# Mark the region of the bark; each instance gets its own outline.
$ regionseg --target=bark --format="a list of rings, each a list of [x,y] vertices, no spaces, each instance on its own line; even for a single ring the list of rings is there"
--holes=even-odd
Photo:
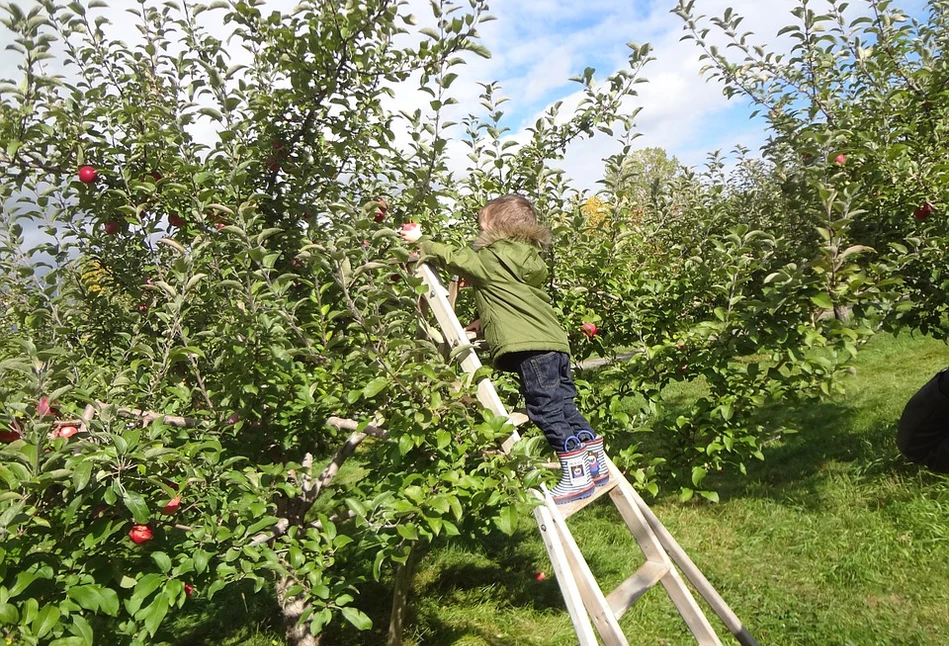
[[[281,577],[278,581],[276,587],[277,599],[281,608],[286,630],[286,639],[291,646],[320,646],[320,637],[311,635],[308,622],[300,623],[299,618],[309,605],[303,596],[287,597],[287,590],[295,583],[290,577]]]
[[[394,580],[394,589],[389,628],[386,646],[402,646],[405,617],[408,605],[408,598],[414,573],[415,566],[420,556],[421,547],[416,545],[411,548],[406,562],[398,566]]]

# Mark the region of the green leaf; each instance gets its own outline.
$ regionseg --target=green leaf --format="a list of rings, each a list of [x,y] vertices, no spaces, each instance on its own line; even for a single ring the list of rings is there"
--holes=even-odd
[[[165,553],[161,551],[152,552],[152,558],[163,574],[164,573],[168,573],[172,566],[171,558]]]
[[[165,617],[169,609],[168,602],[164,594],[159,594],[151,604],[142,611],[145,627],[149,634],[154,636]]]
[[[208,565],[210,554],[202,549],[196,549],[193,556],[195,571],[199,574],[204,572]]]
[[[827,293],[820,293],[813,296],[812,295],[810,299],[816,306],[826,310],[833,309],[833,303],[830,297]]]
[[[19,614],[16,607],[12,604],[8,603],[0,603],[0,624],[16,624],[19,619]]]
[[[79,614],[74,614],[71,616],[73,623],[72,632],[82,639],[83,646],[92,646],[94,643],[94,633],[92,628],[86,619]]]
[[[376,395],[388,386],[388,379],[385,377],[377,377],[364,386],[362,393],[363,397],[370,398]]]
[[[61,614],[59,608],[53,605],[46,605],[41,609],[32,623],[32,630],[35,636],[41,638],[50,633],[59,621]]]
[[[513,506],[508,506],[501,510],[497,517],[493,521],[504,534],[509,536],[513,535],[518,523],[518,514],[516,508]]]
[[[82,491],[90,481],[93,465],[92,461],[88,460],[84,460],[78,463],[73,471],[73,483],[76,491]]]
[[[346,607],[342,609],[342,614],[346,620],[359,630],[369,630],[372,626],[372,622],[368,616],[359,609],[351,607]]]
[[[123,501],[126,507],[131,513],[136,524],[147,524],[150,519],[150,513],[147,504],[142,496],[138,493],[126,491],[123,497]]]

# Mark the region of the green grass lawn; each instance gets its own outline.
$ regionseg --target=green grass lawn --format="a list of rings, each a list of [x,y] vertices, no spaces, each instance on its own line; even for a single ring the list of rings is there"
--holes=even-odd
[[[679,503],[672,497],[650,502],[656,513],[762,645],[938,646],[949,642],[949,478],[930,474],[902,460],[895,445],[895,424],[906,401],[935,371],[949,364],[949,346],[926,338],[882,335],[861,352],[845,399],[793,409],[779,408],[768,412],[773,424],[799,428],[770,448],[765,462],[751,464],[747,478],[712,478],[710,485],[721,493],[721,503]],[[483,544],[459,540],[429,555],[420,563],[414,587],[406,644],[487,646],[576,644],[575,637],[553,576],[536,582],[534,572],[551,570],[542,543],[530,517],[513,538],[499,537]],[[208,606],[198,604],[169,628],[168,643],[267,646],[283,643],[270,602],[238,590]],[[571,519],[573,531],[605,591],[619,583],[642,562],[641,554],[612,505],[603,500]],[[632,644],[673,645],[694,643],[661,586],[651,590],[621,619]],[[379,601],[374,618],[380,629],[368,633],[327,636],[327,644],[384,644],[388,590],[381,586],[371,595]],[[725,644],[737,643],[715,617],[709,613]]]

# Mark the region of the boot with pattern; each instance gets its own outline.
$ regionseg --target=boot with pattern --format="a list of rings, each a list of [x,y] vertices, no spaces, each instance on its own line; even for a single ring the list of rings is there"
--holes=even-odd
[[[579,431],[576,437],[581,441],[581,447],[586,451],[591,476],[596,486],[603,486],[609,482],[610,478],[606,461],[606,456],[602,437],[598,437],[595,433],[590,430]]]
[[[595,486],[590,473],[587,451],[576,437],[570,437],[565,443],[565,452],[557,453],[561,467],[561,478],[559,483],[551,490],[551,494],[556,504],[565,504],[588,497],[593,493]],[[570,449],[572,443],[575,447]]]

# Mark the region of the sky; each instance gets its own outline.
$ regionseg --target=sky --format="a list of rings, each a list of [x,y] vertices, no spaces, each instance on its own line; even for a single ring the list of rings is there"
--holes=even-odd
[[[490,0],[490,13],[497,19],[481,27],[482,41],[492,53],[490,60],[471,56],[452,89],[458,96],[462,109],[477,102],[479,82],[500,81],[503,96],[508,97],[505,122],[516,139],[556,100],[575,101],[578,85],[568,80],[588,66],[596,69],[599,80],[625,66],[628,42],[651,43],[655,59],[642,72],[648,82],[638,86],[639,96],[635,104],[643,106],[635,127],[641,136],[634,142],[637,148],[659,146],[689,166],[701,165],[710,151],[728,152],[739,144],[756,152],[766,139],[765,121],[751,118],[752,107],[742,100],[726,100],[718,83],[701,78],[698,47],[691,41],[681,41],[683,21],[671,12],[679,0]],[[729,7],[745,18],[742,26],[756,35],[755,40],[773,49],[788,46],[775,37],[782,26],[794,21],[790,12],[801,0],[695,0],[696,10],[708,16],[719,16]],[[561,165],[579,188],[593,188],[602,171],[602,158],[616,151],[620,145],[603,136],[573,144]],[[107,0],[117,34],[132,34],[124,9],[135,4],[133,0]],[[428,100],[407,90],[396,97],[397,108],[423,104]],[[430,15],[428,0],[407,0],[407,9],[423,20]],[[0,78],[16,77],[13,55],[0,56]],[[924,0],[900,0],[896,3],[911,13],[919,14]],[[293,7],[293,0],[270,0],[268,6],[285,11]],[[11,35],[0,28],[0,52],[11,39]],[[863,0],[851,2],[858,12],[867,6]],[[812,0],[811,6],[819,11],[823,0]],[[21,0],[21,7],[28,8],[33,0]]]

